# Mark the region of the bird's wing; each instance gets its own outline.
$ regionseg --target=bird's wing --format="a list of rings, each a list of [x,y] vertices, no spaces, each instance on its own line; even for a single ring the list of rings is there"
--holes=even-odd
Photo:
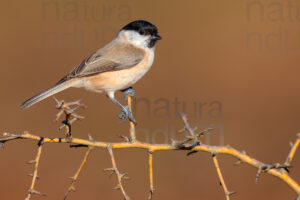
[[[88,76],[105,72],[111,71],[115,71],[130,68],[136,66],[143,59],[144,55],[144,50],[140,49],[129,44],[124,44],[112,43],[100,49],[85,59],[76,67],[68,74],[60,80],[57,84],[64,82],[73,78],[82,77]]]

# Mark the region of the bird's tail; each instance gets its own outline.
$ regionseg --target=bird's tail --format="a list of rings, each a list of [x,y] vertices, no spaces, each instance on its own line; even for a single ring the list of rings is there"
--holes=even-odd
[[[74,81],[76,80],[69,80],[64,82],[63,82],[56,85],[50,88],[45,90],[34,96],[30,98],[24,102],[20,104],[20,108],[23,109],[24,109],[31,106],[36,103],[43,100],[44,99],[50,96],[60,92],[74,85]]]

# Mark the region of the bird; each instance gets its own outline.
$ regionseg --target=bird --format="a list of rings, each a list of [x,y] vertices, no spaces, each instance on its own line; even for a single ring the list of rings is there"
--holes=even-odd
[[[83,88],[89,91],[101,93],[105,93],[110,99],[122,109],[122,113],[118,116],[124,120],[128,119],[136,124],[136,122],[128,108],[120,103],[115,97],[115,92],[120,91],[126,96],[129,92],[134,93],[132,86],[146,74],[152,66],[154,59],[154,54],[157,41],[163,39],[158,33],[157,27],[151,23],[145,20],[136,20],[129,23],[122,28],[114,39],[87,57],[77,66],[61,79],[53,86],[39,93],[20,104],[20,108],[24,109],[55,94],[72,87],[79,88]]]

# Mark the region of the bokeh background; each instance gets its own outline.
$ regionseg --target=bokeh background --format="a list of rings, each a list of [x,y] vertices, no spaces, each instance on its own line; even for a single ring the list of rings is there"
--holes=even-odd
[[[24,111],[17,107],[23,100],[52,85],[90,54],[115,37],[118,30],[128,22],[138,19],[146,19],[158,26],[159,32],[163,38],[157,45],[154,65],[147,75],[134,86],[137,94],[136,117],[138,124],[138,139],[150,142],[164,143],[183,137],[176,132],[182,128],[182,122],[177,116],[174,102],[179,102],[178,110],[189,114],[191,124],[203,127],[213,126],[217,127],[205,141],[215,145],[229,144],[266,163],[284,162],[290,149],[289,142],[295,140],[296,134],[300,129],[300,83],[299,79],[300,45],[300,2],[295,0],[287,1],[268,0],[262,1],[247,0],[182,1],[167,0],[163,1],[103,0],[47,0],[29,1],[2,1],[0,9],[1,23],[0,39],[1,75],[0,83],[1,105],[0,126],[2,132],[20,133],[26,130],[38,135],[53,137],[60,137],[64,134],[57,130],[59,125],[52,122],[56,113],[54,100],[50,98]],[[154,157],[154,169],[155,199],[225,199],[210,154],[198,153],[188,157],[185,152],[155,152]],[[122,141],[117,135],[129,134],[127,123],[121,123],[117,116],[121,110],[104,95],[95,94],[78,89],[70,89],[55,96],[60,99],[71,100],[82,99],[88,108],[78,112],[87,118],[73,126],[74,137],[86,138],[90,133],[96,141]],[[85,149],[70,149],[67,145],[57,144],[44,144],[36,190],[48,195],[33,199],[61,199],[70,183],[69,177],[75,173],[84,154]],[[228,156],[220,156],[220,164],[229,189],[238,192],[231,198],[244,200],[261,199],[295,199],[296,195],[287,185],[276,178],[263,174],[256,185],[255,180],[256,169],[245,164],[234,166],[235,159]],[[32,179],[26,175],[32,173],[34,166],[25,164],[36,155],[36,141],[14,141],[6,144],[0,151],[1,162],[0,167],[1,174],[0,185],[1,199],[24,199]],[[112,166],[106,149],[94,149],[76,185],[77,191],[70,195],[70,199],[122,199],[121,192],[111,190],[116,184],[115,177],[109,178],[103,169]],[[123,185],[132,199],[147,199],[149,186],[147,155],[146,150],[115,150],[118,167],[121,172],[127,172],[132,179]],[[299,170],[300,160],[298,151],[291,174],[299,183]],[[116,96],[122,101],[122,94]]]

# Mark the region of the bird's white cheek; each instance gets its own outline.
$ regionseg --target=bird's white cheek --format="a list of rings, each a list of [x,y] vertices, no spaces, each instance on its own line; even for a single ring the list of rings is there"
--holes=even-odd
[[[148,44],[150,39],[150,36],[141,35],[136,32],[129,32],[128,31],[127,36],[130,42],[134,45],[138,47],[144,48],[148,48]]]

